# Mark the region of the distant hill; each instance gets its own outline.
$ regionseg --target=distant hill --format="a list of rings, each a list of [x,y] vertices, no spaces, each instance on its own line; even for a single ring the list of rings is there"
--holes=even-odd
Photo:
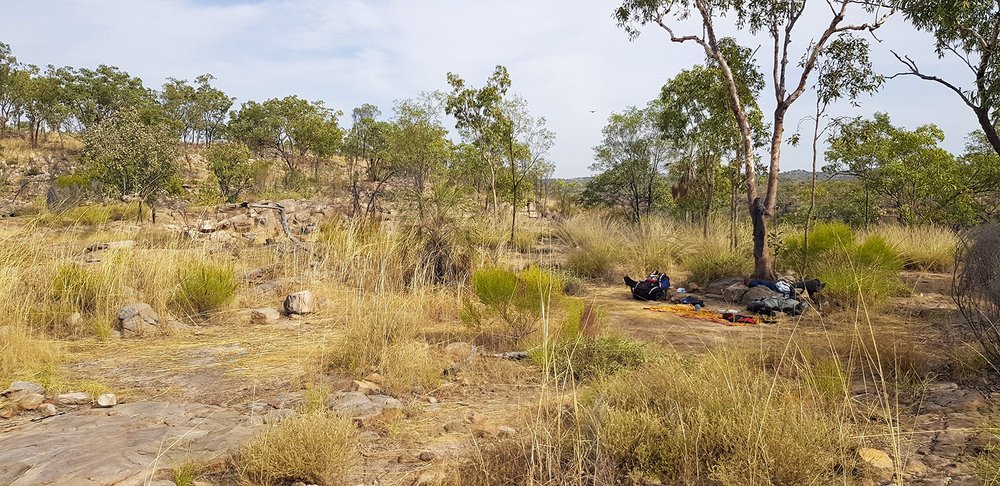
[[[794,181],[810,181],[812,176],[812,171],[800,169],[786,171],[779,174],[779,180]],[[855,178],[854,176],[846,175],[836,175],[832,177],[829,175],[818,171],[817,176],[818,181],[837,180],[850,180]]]

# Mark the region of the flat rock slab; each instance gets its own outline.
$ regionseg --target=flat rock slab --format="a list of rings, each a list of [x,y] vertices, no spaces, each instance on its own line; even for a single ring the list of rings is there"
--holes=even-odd
[[[232,410],[204,404],[157,402],[139,402],[120,405],[111,409],[89,409],[65,414],[26,424],[0,437],[0,484],[16,486],[39,485],[63,485],[82,486],[111,485],[122,486],[141,485],[152,479],[160,470],[168,469],[184,460],[213,461],[224,456],[248,438],[254,431],[244,416]]]

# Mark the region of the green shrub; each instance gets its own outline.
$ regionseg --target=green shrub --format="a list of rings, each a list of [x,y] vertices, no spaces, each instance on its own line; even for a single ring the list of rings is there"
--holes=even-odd
[[[358,461],[356,449],[357,439],[357,429],[350,419],[318,412],[294,416],[284,420],[251,440],[242,447],[234,459],[234,464],[242,479],[250,484],[269,486],[291,484],[298,481],[328,485],[338,484]]]
[[[934,226],[914,226],[908,227],[892,225],[882,225],[872,229],[871,233],[881,237],[902,257],[906,268],[925,271],[942,272],[950,271],[954,267],[955,254],[958,243],[958,238],[954,231],[944,227]]]
[[[62,211],[47,213],[40,216],[37,221],[41,225],[53,227],[88,226],[97,226],[106,224],[112,221],[133,221],[138,219],[139,211],[138,204],[115,203],[106,205],[87,205],[73,207]],[[147,209],[144,205],[142,214],[144,219]]]
[[[171,301],[171,305],[180,311],[200,316],[205,316],[226,306],[235,296],[238,285],[233,269],[229,265],[206,262],[192,262],[181,269],[179,282]]]
[[[525,253],[532,251],[536,246],[540,238],[541,234],[535,231],[522,229],[516,231],[513,243],[513,246],[518,252]]]
[[[473,273],[471,281],[474,293],[485,312],[482,311],[471,302],[467,302],[463,311],[463,321],[481,331],[485,331],[489,320],[493,318],[500,320],[501,328],[495,331],[500,337],[517,343],[534,332],[538,321],[544,313],[549,311],[554,300],[558,300],[563,294],[563,283],[554,275],[533,265],[527,269],[517,273],[497,267],[484,267]]]
[[[904,290],[899,275],[903,268],[903,261],[898,254],[881,236],[872,234],[859,241],[850,228],[842,223],[819,223],[810,231],[807,266],[802,267],[803,238],[800,234],[786,238],[781,261],[811,278],[818,278],[827,284],[824,293],[849,303],[866,302],[871,305],[876,305]]]
[[[701,285],[705,285],[714,280],[721,278],[749,275],[753,270],[753,259],[750,253],[743,252],[726,249],[706,249],[687,256],[683,260],[683,265],[690,273],[689,279]]]

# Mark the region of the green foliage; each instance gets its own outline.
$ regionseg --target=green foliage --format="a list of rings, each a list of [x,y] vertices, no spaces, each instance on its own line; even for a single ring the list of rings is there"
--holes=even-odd
[[[968,148],[968,156],[957,158],[939,146],[945,134],[935,125],[923,125],[912,131],[893,126],[888,115],[879,112],[872,120],[858,119],[842,125],[828,140],[827,159],[831,162],[823,171],[856,175],[861,180],[865,194],[877,199],[881,206],[888,208],[901,224],[939,224],[953,226],[968,226],[984,221],[993,209],[992,198],[1000,193],[1000,159],[973,138]],[[865,222],[872,222],[874,218],[868,217]]]
[[[992,2],[973,2],[958,0],[910,0],[892,2],[917,29],[931,33],[936,41],[936,52],[941,59],[951,54],[962,60],[974,59],[975,64],[968,86],[962,86],[958,76],[949,80],[938,77],[927,77],[909,58],[901,59],[909,70],[905,74],[913,74],[935,83],[956,93],[963,104],[972,109],[982,130],[990,134],[991,145],[995,153],[1000,154],[1000,140],[995,133],[999,124],[997,104],[1000,85],[997,81],[1000,74],[1000,62],[994,54],[1000,46],[1000,31],[996,27],[996,19],[1000,12],[1000,6]]]
[[[199,316],[205,316],[212,312],[222,309],[234,299],[238,284],[233,270],[229,265],[209,262],[192,262],[181,269],[178,284],[170,304],[180,311]]]
[[[81,156],[96,179],[103,183],[106,189],[121,197],[136,196],[150,203],[161,190],[165,189],[176,172],[175,159],[178,153],[178,144],[166,125],[144,122],[136,110],[128,109],[119,112],[85,134],[85,148]]]
[[[193,486],[204,468],[204,465],[196,461],[186,461],[171,468],[171,479],[176,486]]]
[[[145,207],[140,216],[138,204],[114,203],[116,204],[98,204],[73,207],[66,210],[47,213],[40,216],[37,220],[38,224],[54,227],[87,226],[97,226],[116,221],[135,221],[146,215]]]
[[[624,370],[638,368],[651,359],[646,343],[615,335],[605,335],[596,337],[581,337],[575,340],[559,342],[550,348],[550,358],[553,365],[553,372],[560,376],[571,376],[575,380],[589,380],[611,375]],[[544,362],[540,347],[531,351],[531,358],[537,363]]]
[[[226,201],[232,203],[237,201],[244,192],[251,188],[253,184],[255,167],[251,159],[251,151],[243,144],[215,144],[206,151],[205,156],[209,164],[210,169],[217,179],[220,191]]]
[[[895,250],[879,235],[870,235],[860,240],[848,226],[842,223],[819,223],[811,229],[809,235],[809,248],[806,265],[802,266],[804,251],[803,235],[796,235],[785,238],[785,246],[781,256],[783,261],[809,278],[818,278],[826,283],[825,293],[848,302],[859,302],[863,300],[871,305],[879,304],[889,297],[898,294],[903,288],[899,275],[903,267],[903,261]]]
[[[617,266],[612,254],[605,252],[596,252],[592,250],[583,248],[578,248],[571,251],[564,266],[575,275],[585,278],[600,280],[605,280],[614,277],[614,271]]]
[[[471,282],[474,293],[486,312],[481,312],[472,302],[467,302],[463,314],[464,321],[482,331],[487,326],[489,318],[498,318],[501,326],[497,333],[499,337],[516,343],[534,333],[539,319],[550,310],[554,301],[558,301],[562,295],[563,284],[554,274],[534,266],[517,273],[497,267],[480,268],[473,273]]]
[[[311,154],[315,176],[322,159],[332,156],[341,147],[343,136],[337,120],[341,113],[325,107],[322,102],[309,102],[296,96],[290,96],[280,99],[270,99],[260,103],[249,101],[243,104],[240,109],[232,114],[226,130],[230,139],[242,143],[261,156],[277,155],[286,165],[286,179],[301,176],[302,162]]]
[[[596,162],[591,167],[598,175],[588,180],[581,198],[586,206],[619,208],[632,222],[637,222],[665,204],[668,200],[666,180],[663,172],[673,155],[668,142],[663,139],[657,125],[657,113],[654,105],[644,109],[630,107],[620,113],[612,114],[603,130],[603,140],[595,149]]]
[[[225,119],[234,100],[210,84],[214,77],[208,73],[195,78],[196,86],[189,84],[187,80],[178,80],[170,77],[164,85],[160,96],[163,109],[168,120],[175,126],[178,133],[185,141],[202,142],[210,146],[225,126]]]

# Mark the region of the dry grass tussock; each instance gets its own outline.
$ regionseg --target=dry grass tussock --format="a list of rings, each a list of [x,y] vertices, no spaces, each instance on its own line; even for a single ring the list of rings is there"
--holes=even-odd
[[[357,429],[351,420],[318,411],[295,416],[284,420],[251,440],[242,447],[234,459],[234,465],[244,483],[265,486],[290,484],[297,481],[327,485],[338,484],[360,460],[356,451],[357,439]]]
[[[672,273],[684,257],[692,253],[704,240],[699,230],[691,226],[684,226],[664,217],[652,217],[635,227],[613,217],[598,213],[589,212],[577,214],[558,225],[554,235],[572,248],[566,263],[567,269],[581,277],[602,280],[615,280],[623,274],[643,273],[655,269]]]
[[[858,448],[871,447],[889,451],[890,456],[899,458],[906,438],[899,425],[901,404],[918,398],[937,363],[905,333],[882,329],[862,311],[851,326],[833,326],[836,331],[798,332],[776,341],[761,341],[760,346],[726,345],[699,356],[685,356],[673,352],[657,353],[644,366],[619,368],[565,394],[558,393],[560,377],[547,381],[535,413],[525,419],[526,435],[485,444],[453,473],[464,484],[607,484],[650,481],[671,484],[862,484],[872,471],[858,458]],[[860,401],[855,397],[854,386],[864,383],[870,398]]]
[[[420,334],[430,321],[429,315],[435,312],[438,302],[431,289],[420,293],[395,293],[384,291],[372,294],[353,293],[338,302],[338,332],[331,337],[318,364],[323,370],[347,370],[356,380],[376,371],[384,377],[386,390],[395,394],[407,394],[415,385],[427,390],[435,389],[440,384],[447,361],[438,349],[428,344]]]
[[[938,226],[915,226],[879,225],[871,228],[870,233],[881,237],[903,258],[906,268],[917,270],[936,272],[947,272],[953,268],[955,260],[955,253],[958,243],[958,237],[955,232],[947,228]]]

